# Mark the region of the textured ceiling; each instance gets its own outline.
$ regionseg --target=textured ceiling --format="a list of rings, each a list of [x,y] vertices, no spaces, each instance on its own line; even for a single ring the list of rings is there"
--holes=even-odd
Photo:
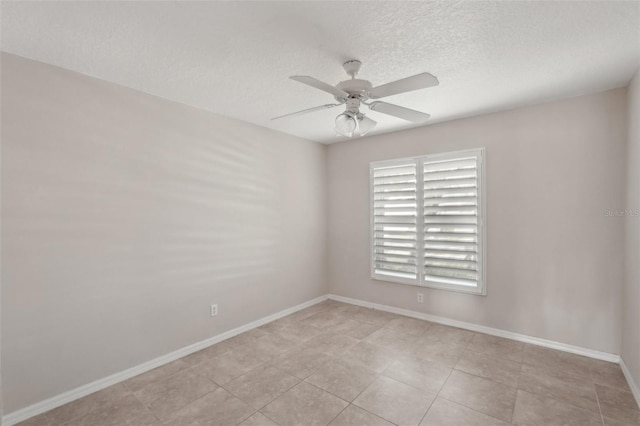
[[[269,118],[334,101],[331,96],[286,78],[291,75],[310,75],[334,85],[347,77],[340,65],[349,58],[364,62],[359,76],[377,85],[428,70],[441,80],[438,87],[383,99],[432,114],[428,123],[624,86],[640,64],[640,2],[333,2],[1,2],[2,50],[87,74],[148,93],[313,140],[329,143],[342,140],[333,134],[333,118],[340,112],[338,108],[272,122]],[[401,120],[370,111],[369,116],[380,123],[374,134],[411,126]]]

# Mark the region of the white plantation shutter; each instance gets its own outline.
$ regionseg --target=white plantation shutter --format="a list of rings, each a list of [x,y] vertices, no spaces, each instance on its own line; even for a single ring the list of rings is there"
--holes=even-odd
[[[370,170],[372,202],[372,276],[377,277],[388,277],[399,281],[418,282],[418,217],[417,164],[415,160],[396,161],[372,164]]]
[[[482,277],[481,241],[482,233],[482,208],[480,197],[480,185],[482,153],[478,150],[425,157],[422,162],[424,187],[423,195],[424,221],[423,280],[451,286],[463,286],[471,288],[478,288]]]
[[[387,162],[371,163],[372,201],[372,277],[379,279],[416,284],[444,289],[484,294],[484,233],[483,180],[483,149],[440,154]]]

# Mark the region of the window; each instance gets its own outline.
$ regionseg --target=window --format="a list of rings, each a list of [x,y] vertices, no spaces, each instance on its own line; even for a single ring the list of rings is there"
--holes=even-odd
[[[485,229],[483,193],[484,189],[483,166],[484,149],[471,150],[371,163],[370,168],[371,200],[371,276],[375,279],[478,294],[486,294],[484,258],[484,234]]]

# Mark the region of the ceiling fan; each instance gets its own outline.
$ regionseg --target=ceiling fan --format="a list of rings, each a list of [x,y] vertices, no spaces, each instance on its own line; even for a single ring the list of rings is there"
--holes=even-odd
[[[425,113],[385,102],[378,101],[368,102],[374,100],[398,94],[426,88],[438,85],[438,78],[426,72],[389,83],[374,87],[369,81],[355,78],[361,67],[361,62],[357,60],[349,60],[342,65],[351,79],[343,81],[334,86],[328,84],[309,76],[290,76],[291,79],[321,90],[333,95],[337,103],[327,104],[280,116],[272,119],[273,120],[305,114],[346,104],[345,112],[338,115],[335,120],[337,134],[348,137],[356,135],[363,136],[374,128],[377,123],[360,112],[361,105],[366,105],[370,110],[386,114],[412,122],[423,122],[431,116]]]

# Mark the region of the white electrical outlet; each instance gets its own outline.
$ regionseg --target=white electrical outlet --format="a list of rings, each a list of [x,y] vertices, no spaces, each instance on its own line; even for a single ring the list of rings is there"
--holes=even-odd
[[[417,296],[417,302],[419,303],[423,303],[423,295],[422,293],[418,293]]]
[[[218,308],[217,304],[212,304],[210,308],[210,314],[212,317],[217,315],[218,313]]]

